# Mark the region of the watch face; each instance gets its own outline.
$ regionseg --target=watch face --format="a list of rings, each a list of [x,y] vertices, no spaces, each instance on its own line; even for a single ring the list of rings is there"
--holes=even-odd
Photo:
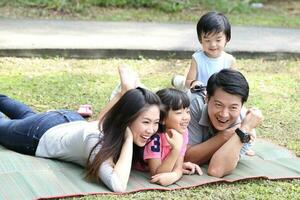
[[[249,134],[245,134],[243,138],[243,143],[248,143],[249,142],[251,138]]]
[[[248,143],[249,142],[251,138],[250,135],[242,131],[241,131],[238,127],[235,131],[240,138],[241,142],[244,143]]]

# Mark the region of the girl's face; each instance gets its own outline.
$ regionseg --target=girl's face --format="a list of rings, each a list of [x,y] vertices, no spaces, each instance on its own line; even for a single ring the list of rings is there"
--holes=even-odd
[[[182,108],[178,110],[173,110],[171,109],[168,113],[166,118],[164,122],[165,122],[166,129],[174,129],[180,133],[182,134],[185,132],[190,121],[190,111],[188,107],[186,108]]]
[[[152,105],[147,109],[140,114],[129,126],[132,132],[133,136],[133,141],[136,145],[141,147],[145,145],[147,141],[153,134],[157,132],[160,116],[160,110],[158,106],[156,105]]]
[[[203,50],[208,57],[215,58],[219,57],[223,51],[225,47],[227,41],[226,40],[226,36],[223,31],[218,33],[202,34],[201,35],[201,42]]]

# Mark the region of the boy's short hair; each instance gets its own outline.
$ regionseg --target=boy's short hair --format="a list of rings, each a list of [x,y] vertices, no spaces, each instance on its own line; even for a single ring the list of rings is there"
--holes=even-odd
[[[221,89],[226,92],[233,95],[237,95],[241,97],[242,104],[247,101],[249,94],[249,86],[247,81],[243,74],[236,70],[230,69],[222,69],[222,70],[216,73],[215,73],[209,78],[206,89],[207,91],[207,95],[208,99],[212,96],[213,96],[216,90],[220,88]]]
[[[200,18],[197,24],[197,33],[199,41],[201,42],[201,36],[202,34],[207,35],[205,34],[215,33],[224,32],[224,33],[226,37],[226,41],[229,42],[231,38],[231,26],[227,18],[224,14],[213,11],[205,14]]]

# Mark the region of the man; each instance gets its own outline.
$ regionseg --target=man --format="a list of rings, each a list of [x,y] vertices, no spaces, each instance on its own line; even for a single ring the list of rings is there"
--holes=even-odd
[[[189,126],[189,145],[185,156],[185,160],[199,164],[203,164],[209,162],[208,169],[208,174],[217,177],[222,177],[232,172],[235,168],[241,155],[246,151],[247,145],[253,141],[254,137],[254,128],[258,126],[262,120],[262,115],[260,110],[252,108],[246,111],[243,105],[247,100],[249,93],[249,86],[247,81],[243,75],[239,72],[231,69],[224,69],[210,76],[206,89],[207,91],[205,102],[200,92],[192,94],[192,98],[190,107],[191,119]]]

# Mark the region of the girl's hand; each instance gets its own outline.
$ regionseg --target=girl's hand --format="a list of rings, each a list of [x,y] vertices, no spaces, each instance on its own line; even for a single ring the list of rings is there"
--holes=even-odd
[[[203,173],[200,167],[199,166],[199,165],[189,162],[184,162],[182,168],[183,166],[182,172],[183,170],[183,174],[185,174],[190,175],[195,173],[196,171],[198,175],[202,175]]]
[[[159,184],[163,186],[166,186],[172,184],[177,181],[176,173],[174,172],[169,172],[165,173],[160,173],[153,176],[152,176],[150,181],[151,183],[155,183]]]
[[[128,126],[125,131],[125,140],[131,139],[132,141],[133,139],[133,135],[131,130]]]
[[[179,152],[181,148],[183,143],[183,138],[182,134],[177,131],[173,129],[168,129],[170,130],[167,130],[166,134],[166,138],[169,144],[171,145],[172,149],[179,150]]]

